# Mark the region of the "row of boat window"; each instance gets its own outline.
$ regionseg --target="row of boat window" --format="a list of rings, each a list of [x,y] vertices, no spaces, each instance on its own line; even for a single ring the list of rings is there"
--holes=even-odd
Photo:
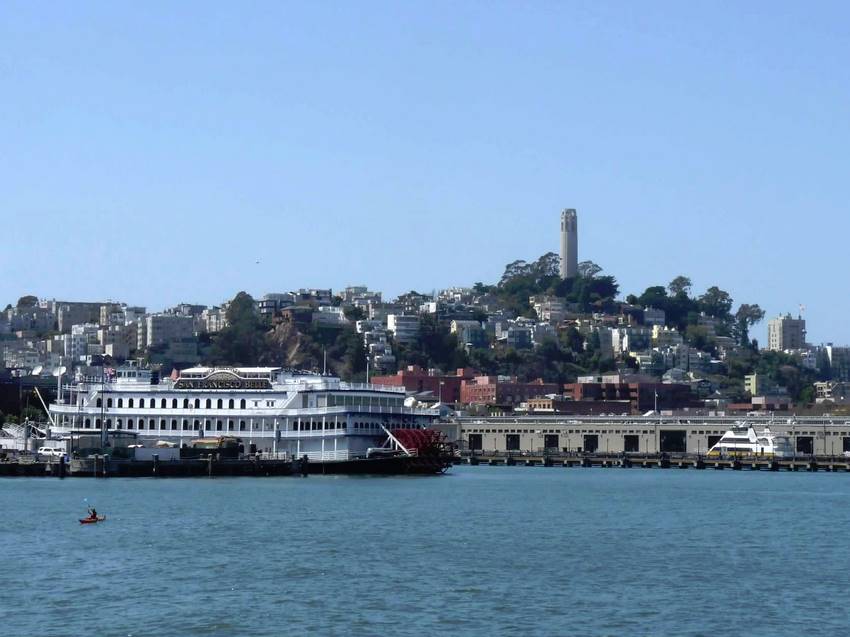
[[[221,420],[213,421],[207,419],[203,421],[196,419],[191,422],[184,418],[179,424],[177,419],[173,419],[169,422],[164,419],[159,420],[159,428],[155,419],[149,419],[146,424],[145,419],[129,419],[125,420],[118,418],[114,422],[115,429],[142,430],[148,429],[152,430],[199,431],[203,430],[216,431],[230,431],[271,430],[273,425],[265,421],[250,424],[243,420],[237,422],[230,420],[225,423]],[[94,419],[86,418],[83,422],[83,428],[88,429],[93,427],[97,429],[101,428],[101,419]],[[107,428],[113,428],[113,419],[105,419]]]
[[[214,404],[216,409],[235,409],[237,404],[234,399],[230,399],[226,402],[222,399],[218,399],[213,403],[213,399],[206,399],[204,403],[205,408],[212,409]],[[187,398],[182,400],[182,408],[187,409],[192,407],[197,408],[201,408],[202,400],[197,398],[192,401]],[[114,402],[112,398],[108,398],[106,402],[106,408],[124,408],[124,398],[119,398]],[[147,408],[152,409],[157,408],[156,399],[148,399]],[[133,398],[128,398],[126,402],[126,408],[135,408],[135,402]],[[168,409],[168,400],[164,398],[160,400],[160,409]],[[138,408],[142,409],[146,408],[146,402],[144,398],[140,398],[138,402]],[[177,409],[179,402],[176,398],[171,400],[171,409]],[[241,399],[238,404],[240,409],[246,409],[246,399]],[[96,403],[97,407],[103,407],[102,398],[97,398]],[[270,400],[266,400],[266,407],[274,407],[274,401]],[[253,401],[255,406],[259,406],[259,401]]]
[[[170,423],[165,419],[160,419],[158,424],[156,419],[125,419],[118,418],[114,422],[116,429],[143,430],[202,431],[248,431],[252,430],[269,431],[273,430],[273,424],[264,420],[251,424],[242,419],[237,423],[232,420],[225,421],[219,420],[214,421],[207,419],[203,420],[195,419],[191,422],[187,419],[179,421],[171,418]],[[299,420],[292,423],[292,431],[336,430],[347,430],[347,423],[343,420],[335,422],[326,420],[323,427],[323,421],[303,421]],[[354,422],[353,429],[379,429],[381,424],[371,422]],[[101,428],[101,419],[94,419],[86,418],[83,423],[83,429]],[[415,428],[415,425],[408,423],[392,424],[401,428]],[[106,419],[106,428],[113,428],[113,419]],[[65,424],[70,424],[66,418]]]

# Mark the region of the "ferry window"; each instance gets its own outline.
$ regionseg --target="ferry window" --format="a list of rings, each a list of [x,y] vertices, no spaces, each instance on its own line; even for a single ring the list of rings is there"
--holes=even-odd
[[[117,407],[119,408],[123,408],[123,399],[121,398],[119,398],[117,402]]]
[[[141,409],[145,407],[145,401],[142,397],[139,402],[139,408]]]
[[[234,407],[234,399],[229,399],[228,403],[228,407],[229,409],[233,409]]]
[[[96,402],[96,406],[99,407],[103,406],[102,405],[102,399],[100,398],[98,398]]]
[[[129,429],[133,429],[134,427],[134,423],[133,419],[128,419],[127,424],[127,428]],[[140,421],[140,428],[143,428],[143,421]]]
[[[205,403],[205,407],[208,409],[212,407],[212,403],[211,399],[207,398]]]
[[[96,419],[95,424],[96,428],[100,428],[101,426],[101,419],[97,418],[99,419]]]
[[[228,431],[233,431],[234,429],[234,422],[231,420],[229,420],[228,423]]]
[[[222,409],[223,407],[223,401],[222,399],[218,399],[217,402],[217,409]]]
[[[107,401],[107,407],[110,408],[113,406],[113,400],[112,398],[108,398]],[[99,404],[98,406],[100,406]]]
[[[184,431],[189,429],[188,422],[187,420],[183,419],[182,422],[182,430],[184,430]]]
[[[274,405],[274,401],[266,401],[266,406],[269,407],[273,407]]]
[[[195,431],[199,430],[200,422],[200,421],[196,419],[193,424],[193,428]]]
[[[166,399],[163,398],[161,401],[161,408],[164,409],[167,407],[167,403]],[[173,401],[172,407],[175,408],[177,407],[177,401],[175,398]]]
[[[133,398],[129,398],[128,401],[128,408],[133,408],[134,406],[134,400]]]
[[[240,402],[240,409],[245,409],[246,407],[246,401],[245,399],[241,399]]]
[[[210,430],[212,429],[211,425],[211,421],[208,419],[207,418],[204,422],[204,430]]]
[[[200,408],[200,399],[198,399],[196,398],[194,402],[194,407],[196,408]]]
[[[245,431],[246,429],[246,424],[244,420],[242,420],[241,422],[240,420],[239,430],[241,431]]]
[[[90,428],[91,426],[91,421],[88,417],[86,420],[85,418],[84,427],[86,428]]]
[[[222,431],[223,427],[223,424],[221,420],[218,420],[216,424],[216,430],[218,431]]]
[[[171,430],[177,430],[177,421],[176,419],[172,419],[171,422]]]
[[[122,429],[123,423],[122,424],[122,419],[117,419],[117,423],[116,428],[118,429]],[[108,418],[107,421],[107,427],[111,427],[111,422]]]

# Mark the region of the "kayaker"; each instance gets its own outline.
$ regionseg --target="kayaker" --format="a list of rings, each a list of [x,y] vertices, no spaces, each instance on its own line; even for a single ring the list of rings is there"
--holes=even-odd
[[[91,507],[87,510],[89,510],[89,519],[97,519],[97,513],[95,508]]]

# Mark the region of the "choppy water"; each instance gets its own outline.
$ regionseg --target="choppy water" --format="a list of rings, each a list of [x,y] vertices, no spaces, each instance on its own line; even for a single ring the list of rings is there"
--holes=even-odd
[[[0,632],[4,635],[282,635],[293,632],[310,635],[756,635],[845,634],[850,626],[850,476],[839,474],[776,474],[724,471],[457,467],[447,476],[386,478],[338,477],[168,480],[0,479],[2,582],[0,589]],[[80,526],[85,497],[109,518],[105,524]]]

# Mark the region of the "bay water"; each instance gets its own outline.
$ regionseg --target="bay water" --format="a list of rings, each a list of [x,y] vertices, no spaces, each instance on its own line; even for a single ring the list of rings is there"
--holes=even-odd
[[[0,479],[0,569],[0,633],[6,636],[116,635],[341,635],[836,635],[850,631],[850,475],[644,469],[582,469],[507,467],[453,467],[447,475],[428,477],[357,477],[166,479]],[[103,524],[80,525],[87,503],[108,517]]]

